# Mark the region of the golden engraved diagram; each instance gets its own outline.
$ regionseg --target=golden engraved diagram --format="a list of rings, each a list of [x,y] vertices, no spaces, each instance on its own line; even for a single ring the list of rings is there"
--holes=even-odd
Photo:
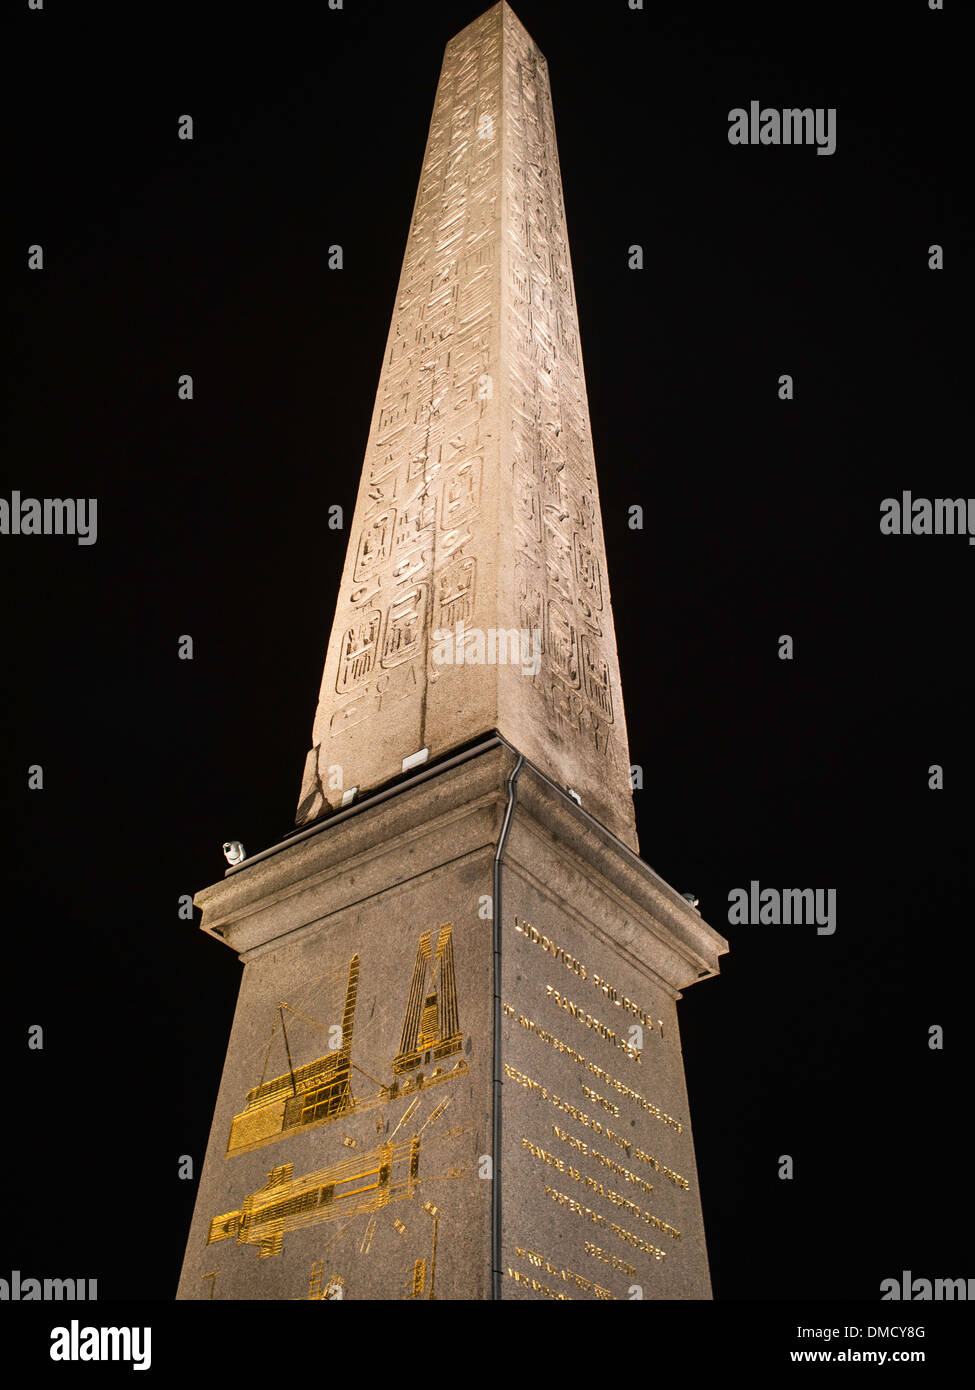
[[[343,1297],[344,1279],[340,1276],[324,1277],[324,1261],[317,1261],[313,1264],[309,1282],[309,1290],[306,1301],[337,1301]]]
[[[431,1239],[429,1255],[415,1259],[402,1286],[404,1300],[434,1300],[436,1296],[436,1273],[439,1224],[444,1215],[443,1211],[429,1200],[422,1204],[422,1210],[432,1218]],[[306,1301],[339,1301],[345,1298],[345,1279],[340,1275],[325,1276],[325,1261],[316,1259],[312,1264]],[[399,1235],[405,1237],[408,1233],[408,1227],[397,1217],[392,1224]],[[375,1227],[375,1217],[370,1222],[362,1244],[364,1248]]]
[[[463,1036],[459,1025],[451,923],[441,927],[435,953],[431,951],[431,933],[423,933],[418,947],[399,1053],[392,1062],[393,1077],[406,1076],[359,1098],[352,1091],[352,1052],[360,957],[354,954],[350,963],[339,1047],[300,1067],[292,1068],[285,1019],[285,1004],[279,1004],[271,1041],[280,1027],[289,1065],[288,1071],[254,1087],[247,1093],[245,1109],[233,1117],[227,1148],[227,1157],[255,1149],[292,1134],[335,1121],[342,1116],[373,1109],[463,1075],[470,1069],[461,1057],[449,1071],[438,1065],[427,1075],[419,1067],[448,1058],[461,1050]]]
[[[234,1237],[238,1244],[257,1244],[260,1259],[280,1253],[284,1234],[302,1227],[374,1211],[413,1195],[419,1171],[420,1138],[415,1134],[409,1138],[383,1144],[368,1154],[294,1178],[292,1162],[272,1169],[265,1184],[255,1192],[246,1196],[239,1210],[217,1216],[211,1222],[206,1244]]]
[[[426,931],[421,937],[416,958],[408,1007],[403,1029],[400,1052],[392,1064],[395,1075],[408,1072],[431,1060],[440,1060],[459,1052],[462,1042],[462,1035],[459,1029],[451,925],[445,924],[440,931],[435,956],[431,960],[431,935]],[[429,975],[430,987],[426,988]]]
[[[238,1245],[257,1245],[260,1260],[280,1254],[285,1234],[302,1228],[342,1220],[349,1222],[359,1215],[376,1213],[396,1202],[413,1199],[420,1181],[420,1157],[422,1148],[472,1132],[472,1126],[464,1123],[423,1141],[422,1131],[443,1114],[448,1102],[442,1102],[415,1133],[397,1141],[395,1130],[390,1139],[362,1156],[330,1165],[295,1178],[291,1162],[273,1168],[261,1188],[245,1196],[239,1209],[212,1217],[206,1241],[207,1245],[233,1238]],[[376,1227],[371,1220],[359,1251],[367,1254]],[[449,1170],[445,1173],[429,1174],[429,1179],[464,1176],[467,1171]],[[425,1203],[425,1209],[438,1219],[444,1214],[431,1203]],[[432,1275],[436,1254],[436,1224],[430,1270]],[[424,1280],[420,1292],[409,1296],[423,1297]],[[405,1232],[402,1222],[394,1225]]]
[[[359,956],[354,955],[350,964],[345,1005],[341,1027],[341,1044],[339,1048],[295,1070],[291,1066],[283,1004],[279,1004],[277,1014],[289,1062],[289,1072],[262,1082],[247,1093],[245,1110],[233,1117],[226,1154],[245,1152],[317,1122],[333,1119],[353,1108],[351,1085],[351,1049],[358,984]]]
[[[387,1086],[372,1079],[377,1089],[360,1098],[354,1094],[352,1053],[359,979],[359,956],[354,954],[349,964],[338,1047],[304,1065],[294,1068],[284,1011],[304,1017],[282,1001],[278,1006],[265,1060],[265,1073],[272,1043],[280,1029],[289,1071],[261,1082],[247,1093],[245,1108],[233,1117],[227,1151],[228,1158],[363,1110],[375,1109],[377,1143],[367,1151],[296,1177],[293,1162],[274,1166],[263,1185],[245,1196],[236,1210],[219,1214],[211,1219],[206,1244],[232,1239],[239,1245],[256,1245],[260,1260],[279,1254],[286,1233],[322,1223],[344,1222],[338,1237],[357,1216],[369,1215],[359,1254],[368,1254],[376,1228],[376,1214],[395,1203],[413,1199],[420,1181],[421,1150],[472,1131],[466,1123],[423,1138],[424,1131],[444,1115],[450,1099],[441,1100],[417,1126],[423,1091],[468,1073],[468,1065],[461,1057],[448,1072],[436,1064],[429,1073],[420,1069],[459,1053],[463,1043],[457,1000],[452,924],[444,923],[435,936],[423,931],[418,943],[398,1053],[390,1063],[395,1079]],[[434,1298],[438,1224],[444,1213],[430,1201],[422,1208],[433,1220],[430,1254],[415,1260],[404,1285],[405,1298]],[[322,1262],[316,1264],[308,1297],[318,1301],[343,1297],[340,1279],[322,1283]],[[408,1104],[388,1139],[380,1107],[410,1097]],[[467,1177],[470,1169],[448,1168],[445,1172],[425,1174],[425,1179]],[[409,1228],[397,1217],[393,1228],[404,1238]],[[343,1145],[355,1151],[357,1142],[346,1134]],[[414,1131],[399,1136],[408,1124]]]

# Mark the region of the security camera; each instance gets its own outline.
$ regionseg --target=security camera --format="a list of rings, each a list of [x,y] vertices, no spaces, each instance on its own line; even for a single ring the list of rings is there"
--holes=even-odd
[[[224,841],[222,848],[228,862],[232,865],[238,864],[246,858],[246,854],[244,846],[241,841]]]

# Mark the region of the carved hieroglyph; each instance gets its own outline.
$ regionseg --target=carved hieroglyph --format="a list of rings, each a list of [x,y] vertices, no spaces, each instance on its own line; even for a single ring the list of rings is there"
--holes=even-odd
[[[341,803],[344,788],[367,790],[400,773],[404,759],[425,748],[431,759],[494,728],[558,784],[578,792],[583,807],[632,847],[637,848],[629,773],[629,757],[546,60],[508,6],[502,2],[486,12],[447,45],[376,401],[298,809],[300,824]]]

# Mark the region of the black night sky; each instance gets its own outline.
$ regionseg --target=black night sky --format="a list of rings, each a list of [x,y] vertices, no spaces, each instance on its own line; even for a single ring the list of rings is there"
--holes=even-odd
[[[968,497],[972,488],[958,317],[967,227],[958,204],[966,126],[959,5],[782,3],[560,5],[523,0],[513,6],[549,61],[630,741],[642,853],[732,944],[719,978],[689,990],[679,1012],[716,1300],[878,1300],[886,1276],[969,1277],[971,818],[971,598],[975,551],[962,536],[881,536],[880,503],[887,496]],[[0,535],[6,675],[3,749],[6,1120],[4,1250],[0,1270],[98,1278],[100,1299],[173,1299],[196,1188],[176,1176],[180,1154],[202,1162],[241,970],[236,957],[177,916],[178,899],[221,877],[227,837],[259,851],[291,830],[347,537],[324,524],[330,503],[351,511],[445,42],[486,7],[484,1],[248,7],[183,2],[20,8],[13,18],[6,233],[8,426],[0,496],[98,497],[98,541]],[[837,108],[837,151],[729,145],[728,110],[761,104]],[[836,888],[838,927],[728,925],[728,893],[750,884]],[[193,403],[176,399],[179,374],[194,375]],[[180,114],[193,114],[193,143],[176,139]],[[44,1051],[27,1050],[29,1025],[44,1025]],[[944,245],[945,270],[928,270],[930,244]],[[331,243],[344,246],[344,270],[326,269]],[[44,790],[27,790],[29,765],[44,766]],[[44,245],[44,271],[26,268],[32,243]],[[193,635],[195,660],[176,659],[182,633]],[[779,635],[794,637],[795,660],[778,660]],[[795,377],[795,400],[777,398],[782,373]],[[630,245],[643,245],[645,269],[628,269]],[[930,765],[944,767],[944,790],[928,789]],[[626,525],[633,504],[645,508],[644,531]],[[782,1154],[796,1163],[792,1182],[777,1177]],[[943,1051],[928,1048],[931,1026],[944,1027]]]

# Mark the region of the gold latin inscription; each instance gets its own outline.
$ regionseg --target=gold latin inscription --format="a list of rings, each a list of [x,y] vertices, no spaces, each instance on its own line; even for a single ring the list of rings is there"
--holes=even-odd
[[[546,995],[554,1000],[559,1008],[568,1013],[589,1029],[625,1052],[628,1057],[642,1064],[642,1058],[639,1051],[606,1025],[555,989],[550,985],[546,985]]]
[[[549,1298],[560,1301],[572,1301],[571,1296],[563,1292],[556,1291],[533,1277],[514,1270],[509,1266],[506,1274],[516,1282],[531,1288],[534,1292],[538,1292]]]
[[[632,1014],[642,1024],[650,1030],[654,1027],[653,1018],[627,997],[621,994],[598,975],[594,975],[593,983],[596,988],[601,990],[609,1001],[624,1011]],[[658,1019],[657,1022],[661,1037],[663,1033],[663,1021]]]
[[[516,915],[515,920],[515,931],[523,936],[534,944],[540,945],[543,951],[551,954],[584,981],[589,977],[586,967],[547,937],[539,933],[533,926],[522,919],[520,923]]]
[[[686,1191],[690,1191],[690,1185],[687,1179],[683,1177],[667,1166],[662,1164],[654,1157],[646,1153],[638,1147],[634,1146],[633,1151],[634,1156],[644,1162],[653,1169],[669,1179],[674,1185]]]
[[[622,1240],[647,1253],[657,1260],[662,1261],[666,1256],[666,1252],[645,1241],[643,1238],[628,1231],[617,1224],[608,1222],[604,1216],[583,1205],[556,1189],[546,1186],[546,1195],[585,1219],[609,1228]]]
[[[642,1250],[660,1262],[667,1253],[647,1242],[641,1237],[634,1234],[614,1223],[610,1223],[610,1229],[622,1240]]]
[[[593,1119],[569,1102],[564,1100],[537,1081],[505,1063],[506,1076],[532,1093],[540,1096],[595,1132],[604,1136],[624,1150],[629,1157],[632,1146],[629,1140],[622,1136],[616,1134],[597,1120]]]
[[[605,1217],[558,1190],[546,1185],[546,1195],[583,1218],[604,1226],[608,1225]]]
[[[584,1066],[591,1072],[599,1076],[611,1087],[619,1093],[632,1099],[655,1118],[675,1129],[678,1133],[683,1134],[683,1124],[646,1099],[625,1083],[613,1077],[596,1063],[588,1060],[579,1052],[522,1014],[518,1014],[518,1019],[520,1024],[542,1041],[548,1043],[556,1050],[569,1056],[579,1064]],[[503,1005],[504,1012],[513,1017],[516,1011],[509,1005]]]
[[[585,1251],[592,1256],[607,1263],[613,1268],[634,1277],[637,1275],[637,1269],[627,1262],[612,1254],[603,1250],[598,1246],[587,1240],[584,1244]]]
[[[553,1123],[552,1131],[557,1138],[604,1167],[622,1177],[627,1181],[638,1186],[648,1194],[654,1191],[653,1185],[636,1174],[601,1153],[586,1142],[571,1135]]]
[[[540,946],[543,951],[550,954],[583,980],[592,979],[593,986],[601,991],[608,1000],[625,1012],[631,1013],[646,1028],[653,1032],[654,1022],[650,1014],[598,975],[592,974],[585,965],[529,923],[515,915],[515,931],[529,941]],[[663,1037],[663,1021],[658,1018],[656,1022],[659,1033]]]
[[[619,1117],[620,1113],[619,1107],[604,1098],[583,1083],[582,1090],[586,1097],[600,1106],[615,1117]]]
[[[516,1255],[536,1267],[567,1282],[573,1283],[587,1292],[591,1292],[600,1300],[615,1300],[610,1290],[602,1287],[585,1277],[567,1268],[556,1265],[537,1252],[515,1246]]]
[[[553,1133],[563,1141],[618,1173],[639,1184],[647,1191],[654,1191],[653,1186],[600,1154],[584,1141],[566,1133],[557,1126],[553,1125]],[[689,1181],[638,1147],[627,1145],[628,1151],[632,1148],[632,1155],[644,1162],[655,1171],[660,1173],[682,1190],[690,1191]]]
[[[548,1153],[527,1139],[522,1138],[522,1147],[528,1150],[535,1157],[546,1162],[551,1166],[556,1167],[560,1172],[574,1174],[576,1171],[555,1155]]]
[[[677,1240],[682,1239],[679,1231],[653,1214],[647,1212],[612,1189],[607,1189],[600,1181],[585,1174],[555,1155],[541,1148],[526,1138],[522,1138],[522,1146],[537,1159],[555,1168],[573,1180],[585,1186],[594,1193],[603,1197],[612,1204],[631,1213],[638,1219]]]

